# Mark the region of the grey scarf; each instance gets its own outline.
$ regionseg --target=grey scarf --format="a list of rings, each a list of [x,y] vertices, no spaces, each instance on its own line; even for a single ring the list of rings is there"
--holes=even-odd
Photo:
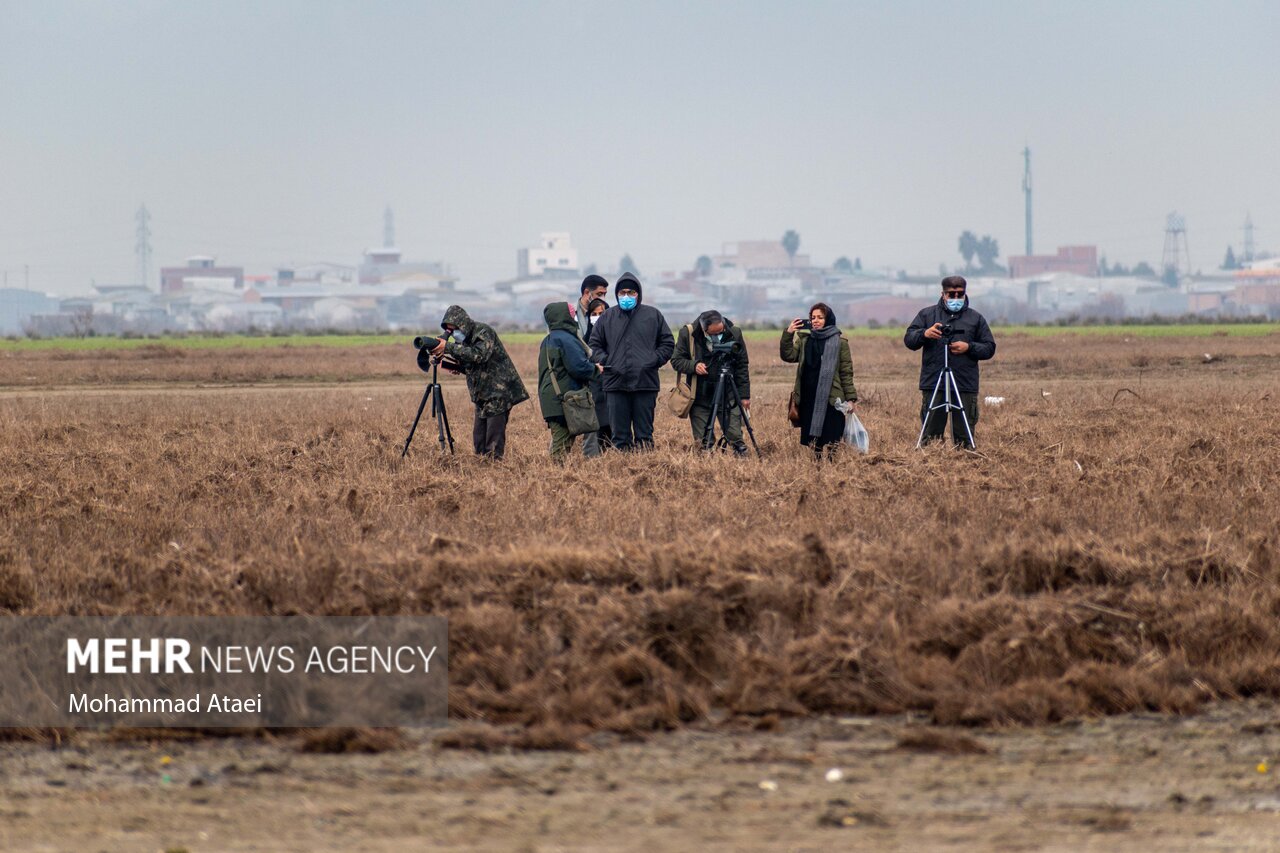
[[[833,325],[811,332],[812,339],[826,341],[823,349],[817,387],[809,429],[809,435],[820,436],[824,425],[831,387],[838,366],[840,345],[840,329]]]

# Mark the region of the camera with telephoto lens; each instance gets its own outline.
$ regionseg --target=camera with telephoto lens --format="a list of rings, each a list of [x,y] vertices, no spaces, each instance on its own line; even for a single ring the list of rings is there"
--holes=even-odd
[[[413,339],[413,346],[420,350],[434,350],[444,338],[423,335],[425,336],[418,336]]]

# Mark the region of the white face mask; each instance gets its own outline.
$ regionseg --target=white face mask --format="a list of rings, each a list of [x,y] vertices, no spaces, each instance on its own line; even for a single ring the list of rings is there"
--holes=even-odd
[[[596,325],[599,315],[592,315],[589,319],[589,323],[593,326]]]

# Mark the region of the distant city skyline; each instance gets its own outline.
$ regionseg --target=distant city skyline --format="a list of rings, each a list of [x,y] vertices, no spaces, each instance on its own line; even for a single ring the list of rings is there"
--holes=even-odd
[[[1270,141],[1280,135],[1280,116],[1271,108],[1280,74],[1280,15],[1272,2],[1003,3],[653,3],[635,7],[574,0],[534,4],[271,2],[0,2],[0,165],[0,265],[11,287],[25,286],[65,295],[136,278],[134,214],[144,202],[151,216],[151,287],[159,269],[201,254],[254,271],[319,261],[356,265],[364,249],[382,245],[385,207],[395,210],[396,241],[408,261],[445,261],[472,288],[515,276],[517,249],[534,246],[542,232],[570,232],[583,263],[610,269],[628,252],[644,274],[683,269],[736,240],[775,239],[794,228],[815,264],[859,256],[868,271],[890,265],[925,274],[962,263],[955,242],[964,229],[999,240],[1001,261],[1023,250],[1022,148],[1033,150],[1036,253],[1090,243],[1110,262],[1159,264],[1167,214],[1185,215],[1192,265],[1206,271],[1218,267],[1229,244],[1239,254],[1246,213],[1253,217],[1257,250],[1280,251],[1280,173]]]

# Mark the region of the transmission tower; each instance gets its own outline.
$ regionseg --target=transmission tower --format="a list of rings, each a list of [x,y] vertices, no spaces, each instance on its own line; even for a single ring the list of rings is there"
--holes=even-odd
[[[1024,147],[1024,175],[1022,185],[1025,198],[1025,254],[1029,256],[1033,255],[1032,222],[1032,182],[1029,147]]]
[[[392,209],[388,205],[384,212],[384,247],[395,247],[394,219]]]
[[[1162,273],[1174,283],[1177,277],[1191,272],[1191,267],[1185,222],[1185,218],[1175,211],[1169,214],[1166,221],[1165,239],[1163,252]]]
[[[1251,214],[1247,212],[1244,227],[1244,239],[1243,256],[1242,261],[1246,263],[1253,261],[1255,252],[1254,245],[1254,228],[1251,217]]]
[[[136,233],[135,254],[137,258],[137,284],[144,289],[148,287],[148,272],[151,260],[152,250],[150,241],[151,233],[149,222],[151,217],[144,204],[138,210],[135,217],[136,223]]]

